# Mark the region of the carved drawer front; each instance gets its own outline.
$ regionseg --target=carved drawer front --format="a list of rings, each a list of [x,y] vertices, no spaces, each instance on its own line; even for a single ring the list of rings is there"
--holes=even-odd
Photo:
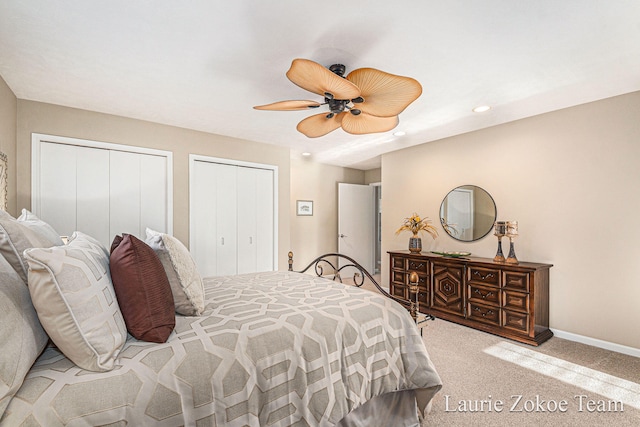
[[[464,266],[457,266],[437,263],[433,262],[433,286],[432,307],[444,311],[459,315],[464,317],[464,312],[465,288],[463,283],[464,273]]]
[[[495,288],[489,287],[480,286],[473,284],[468,286],[468,297],[469,301],[474,302],[479,302],[485,304],[500,307],[500,295],[501,291]]]
[[[405,279],[405,273],[402,271],[393,271],[391,272],[392,278],[392,283],[397,284],[404,285],[406,284]]]
[[[396,283],[392,283],[390,287],[390,291],[391,295],[407,300],[409,296],[408,291],[408,287]]]
[[[391,267],[394,269],[400,269],[404,270],[405,268],[405,262],[406,258],[395,256],[391,256]]]
[[[526,312],[528,311],[529,303],[529,294],[515,291],[505,290],[502,295],[503,301],[503,306],[505,309],[516,310]]]
[[[479,284],[500,287],[500,270],[473,266],[468,267],[468,280],[470,284]]]
[[[421,288],[418,293],[418,302],[421,310],[428,310],[429,304],[430,303],[429,299],[429,293],[424,290]]]
[[[507,310],[502,310],[502,327],[510,329],[520,332],[529,333],[529,314],[523,313]]]
[[[468,318],[485,323],[492,324],[498,326],[500,325],[500,309],[492,306],[487,306],[470,302],[468,305]]]
[[[503,271],[504,277],[503,283],[505,288],[509,288],[522,291],[523,292],[530,292],[529,274],[525,272],[507,271]]]
[[[410,272],[415,271],[415,272],[420,274],[421,273],[427,275],[428,273],[428,263],[425,261],[411,259],[407,259],[407,270]]]

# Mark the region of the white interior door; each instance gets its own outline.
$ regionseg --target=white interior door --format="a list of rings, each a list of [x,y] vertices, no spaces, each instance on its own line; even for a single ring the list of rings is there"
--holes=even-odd
[[[339,253],[349,256],[355,260],[370,272],[374,273],[375,263],[375,194],[374,186],[353,184],[339,183],[339,209],[338,232],[338,249]]]
[[[473,210],[473,190],[458,188],[451,192],[447,198],[447,214],[446,219],[449,224],[452,224],[457,232],[456,237],[459,239],[467,241],[473,239],[473,217],[471,213]]]

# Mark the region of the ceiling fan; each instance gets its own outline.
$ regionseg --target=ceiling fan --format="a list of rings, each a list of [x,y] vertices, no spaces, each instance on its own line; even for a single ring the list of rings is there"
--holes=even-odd
[[[311,116],[302,120],[297,126],[297,130],[310,138],[323,136],[341,127],[345,131],[352,134],[364,134],[384,132],[395,128],[399,122],[398,116],[404,109],[421,95],[422,88],[419,82],[412,78],[395,75],[371,68],[362,68],[354,70],[344,77],[346,67],[341,64],[334,64],[327,68],[313,61],[305,59],[294,59],[286,75],[295,84],[304,89],[324,97],[324,103],[308,100],[289,100],[253,107],[260,110],[290,111],[312,109],[325,105],[329,106],[329,111]]]

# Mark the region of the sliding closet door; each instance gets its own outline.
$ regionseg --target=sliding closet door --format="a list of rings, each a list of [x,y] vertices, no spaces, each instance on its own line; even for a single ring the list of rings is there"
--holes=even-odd
[[[69,235],[76,230],[76,178],[77,174],[76,167],[76,147],[62,144],[43,144],[40,155],[48,160],[40,165],[40,174],[42,178],[39,183],[40,196],[39,201],[39,212],[34,212],[46,221],[62,235]]]
[[[191,205],[191,234],[190,245],[192,254],[202,276],[232,275],[237,273],[237,210],[236,206],[237,200],[236,180],[237,170],[236,166],[199,161],[192,163],[190,191]]]
[[[259,165],[226,163],[222,160],[192,155],[190,159],[190,246],[192,254],[202,276],[215,276],[274,270],[276,263],[274,247],[276,238],[275,227],[276,172],[275,167],[259,167]]]
[[[258,168],[238,167],[238,210],[242,218],[242,226],[238,228],[238,273],[243,273],[273,270],[273,223],[274,219],[273,212],[273,190],[274,186],[273,171]]]
[[[110,183],[110,202],[109,206],[110,218],[110,232],[111,236],[124,233],[132,234],[138,237],[145,238],[145,229],[148,227],[155,230],[164,232],[166,221],[164,206],[166,206],[166,158],[158,156],[119,151],[111,151],[109,171]]]
[[[171,156],[168,152],[67,138],[34,134],[32,145],[32,211],[45,221],[49,223],[62,235],[70,235],[75,231],[81,231],[94,237],[108,248],[116,234],[129,233],[144,239],[146,226],[162,232],[172,233],[172,199]]]
[[[71,145],[46,143],[41,146],[42,161],[40,168],[40,209],[35,213],[53,226],[61,235],[69,236],[75,231],[81,231],[94,237],[102,242],[108,241],[110,235],[109,224],[109,151]]]
[[[110,169],[110,151],[85,147],[76,147],[76,169],[77,173],[76,186],[76,226],[68,233],[79,230],[95,238],[109,248],[106,244],[111,242],[113,237],[110,227],[110,185],[109,181]]]
[[[216,225],[216,237],[214,241],[217,247],[216,268],[216,275],[232,275],[237,273],[237,250],[238,246],[237,237],[238,219],[237,200],[238,196],[237,191],[237,167],[223,164],[214,164],[216,169],[216,180],[208,184],[215,187],[217,192],[216,205],[213,215],[209,217],[209,221],[215,221]]]
[[[211,184],[217,181],[217,170],[204,162],[196,161],[191,164],[190,195],[190,245],[191,253],[201,275],[206,276],[216,276],[218,244],[213,244],[212,240],[217,238],[217,224],[211,219],[215,214],[217,202],[217,188]],[[193,235],[202,237],[194,239]]]

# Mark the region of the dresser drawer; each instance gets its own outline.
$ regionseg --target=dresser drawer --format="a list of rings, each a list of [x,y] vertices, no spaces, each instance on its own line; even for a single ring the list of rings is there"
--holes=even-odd
[[[469,284],[478,284],[492,286],[496,287],[500,287],[500,279],[501,277],[500,270],[496,269],[487,268],[474,266],[469,266],[467,272],[468,270],[468,275],[467,279]]]
[[[391,282],[395,284],[406,285],[405,278],[405,273],[402,271],[398,271],[392,270],[391,273]]]
[[[495,307],[482,305],[482,304],[469,303],[468,308],[467,317],[470,319],[498,326],[500,326],[500,309]]]
[[[428,275],[429,270],[428,263],[427,261],[418,260],[409,258],[408,260],[407,258],[407,269],[410,273],[411,272],[415,271],[416,273],[424,275]]]
[[[529,333],[529,315],[525,313],[522,313],[509,310],[502,310],[502,327],[520,332]]]
[[[529,307],[529,294],[521,292],[506,290],[502,292],[503,308],[507,309],[512,310],[527,312]]]
[[[503,286],[506,288],[517,290],[524,292],[530,292],[530,287],[529,274],[525,272],[509,271],[503,271]]]
[[[391,258],[391,268],[394,269],[405,270],[405,262],[406,258],[392,255]]]
[[[393,296],[407,300],[409,299],[408,287],[404,285],[395,283],[391,283],[390,286],[390,291],[389,293]]]
[[[496,288],[481,286],[473,284],[468,286],[468,297],[469,301],[474,302],[479,302],[483,304],[491,305],[499,307],[500,305],[500,297],[501,291]]]

